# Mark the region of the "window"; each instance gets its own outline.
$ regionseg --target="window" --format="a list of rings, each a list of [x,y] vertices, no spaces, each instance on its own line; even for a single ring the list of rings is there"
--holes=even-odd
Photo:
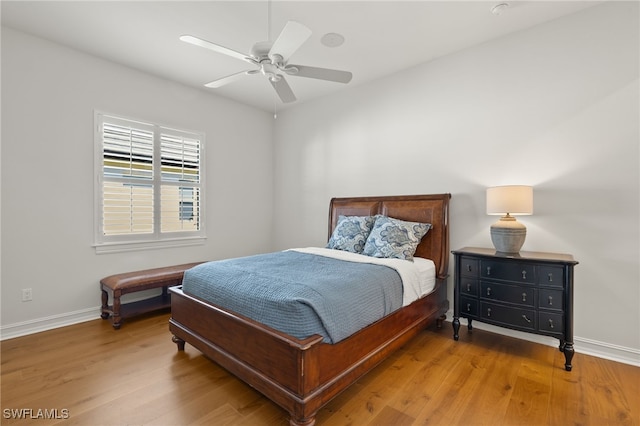
[[[126,250],[161,245],[191,244],[204,238],[203,208],[204,168],[201,162],[204,150],[204,134],[189,132],[95,112],[96,130],[96,246],[99,251]]]

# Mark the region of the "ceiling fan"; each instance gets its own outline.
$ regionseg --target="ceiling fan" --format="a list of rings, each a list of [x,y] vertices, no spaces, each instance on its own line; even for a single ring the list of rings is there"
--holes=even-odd
[[[289,64],[288,60],[304,43],[311,35],[311,30],[296,21],[288,21],[280,34],[274,42],[268,41],[256,42],[248,55],[191,35],[184,35],[179,38],[182,41],[242,60],[251,63],[259,68],[242,71],[229,75],[205,84],[206,87],[217,88],[240,79],[246,75],[261,74],[266,76],[283,103],[288,103],[296,101],[296,97],[286,80],[285,75],[317,79],[347,84],[352,80],[351,72],[301,65]]]

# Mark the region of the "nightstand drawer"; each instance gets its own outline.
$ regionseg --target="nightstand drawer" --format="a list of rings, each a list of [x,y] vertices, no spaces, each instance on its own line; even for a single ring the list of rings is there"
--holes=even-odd
[[[562,290],[544,289],[539,289],[539,298],[538,307],[544,309],[561,311],[564,307],[564,295]]]
[[[477,277],[479,270],[479,260],[473,258],[462,256],[460,260],[460,275],[465,276]]]
[[[491,322],[526,330],[536,330],[536,314],[534,310],[509,307],[501,305],[481,302],[481,308],[480,315],[482,319]]]
[[[519,283],[528,283],[533,284],[536,282],[535,277],[535,269],[533,265],[529,264],[489,260],[481,260],[480,272],[481,278],[486,278],[511,281]]]
[[[550,334],[563,335],[564,325],[564,316],[559,313],[553,313],[539,312],[539,331]]]
[[[538,284],[543,285],[559,286],[563,286],[564,280],[564,268],[560,266],[548,266],[538,266],[538,275],[537,273],[538,280]]]
[[[461,295],[476,296],[478,295],[478,280],[466,277],[461,277],[460,282],[459,290]]]
[[[478,317],[478,301],[475,299],[462,296],[460,298],[460,304],[459,306],[461,316],[473,316]]]
[[[511,303],[525,306],[534,307],[535,303],[535,289],[531,287],[514,286],[502,284],[498,284],[493,282],[487,282],[481,281],[481,288],[480,297],[482,298]]]

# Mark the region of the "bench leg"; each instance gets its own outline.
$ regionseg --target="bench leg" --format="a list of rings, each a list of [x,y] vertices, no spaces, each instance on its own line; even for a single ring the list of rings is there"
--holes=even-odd
[[[110,315],[110,311],[108,303],[108,293],[105,289],[101,289],[102,294],[101,295],[102,302],[101,311],[101,318],[103,319],[107,319]]]
[[[112,325],[114,329],[119,329],[121,326],[121,322],[122,320],[120,312],[121,306],[120,298],[122,293],[118,290],[113,292],[113,304],[112,308],[109,307],[108,300],[109,296],[107,291],[103,288],[101,290],[102,307],[101,305],[101,319],[107,319],[112,315]]]
[[[120,312],[121,308],[121,303],[120,299],[121,295],[121,291],[115,290],[113,296],[113,305],[112,312],[113,310],[112,322],[113,328],[117,330],[121,327],[121,322],[122,320]]]

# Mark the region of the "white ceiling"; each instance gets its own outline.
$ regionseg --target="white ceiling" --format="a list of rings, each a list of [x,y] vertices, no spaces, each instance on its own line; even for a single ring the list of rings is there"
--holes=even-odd
[[[59,1],[3,1],[1,5],[2,25],[33,34],[142,71],[227,97],[269,111],[285,107],[276,98],[272,87],[263,75],[252,75],[218,89],[204,88],[203,84],[218,78],[253,67],[245,62],[181,42],[178,37],[184,34],[191,34],[241,52],[249,52],[254,42],[275,39],[288,20],[298,21],[311,29],[314,35],[289,59],[291,63],[346,70],[353,72],[353,80],[347,85],[291,76],[286,78],[299,100],[293,105],[349,87],[371,81],[421,63],[576,12],[599,3],[591,1],[537,1],[507,0],[510,6],[500,15],[491,14],[491,8],[502,1],[277,1]],[[347,39],[341,47],[331,48],[321,45],[320,38],[329,31],[341,34]],[[270,6],[271,10],[271,34],[267,35]]]

